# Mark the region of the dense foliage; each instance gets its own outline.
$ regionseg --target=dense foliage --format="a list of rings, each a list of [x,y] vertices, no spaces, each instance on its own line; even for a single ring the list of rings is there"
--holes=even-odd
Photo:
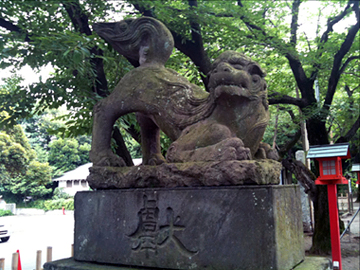
[[[6,130],[0,130],[0,192],[6,201],[13,202],[20,202],[30,196],[35,199],[39,198],[43,198],[49,195],[53,191],[47,186],[51,184],[51,178],[52,170],[48,163],[42,163],[36,160],[36,155],[35,151],[31,149],[30,145],[20,125],[15,125],[10,129]],[[3,111],[3,115],[7,115]]]
[[[54,184],[50,179],[62,174],[66,171],[71,170],[82,164],[89,162],[88,154],[90,150],[90,137],[82,135],[75,138],[70,138],[62,139],[60,131],[65,125],[60,111],[54,109],[31,118],[20,121],[22,125],[4,126],[0,130],[0,192],[8,202],[15,202],[20,203],[23,201],[42,199],[51,197],[53,190]],[[16,76],[5,80],[5,84],[0,85],[0,99],[6,100],[10,100],[9,95],[17,89],[20,80]],[[1,111],[0,116],[2,121],[6,121],[10,117],[8,111]]]

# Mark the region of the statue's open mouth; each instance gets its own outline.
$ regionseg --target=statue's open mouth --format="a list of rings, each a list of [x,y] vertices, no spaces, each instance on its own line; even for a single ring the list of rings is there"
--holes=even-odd
[[[222,95],[237,96],[248,98],[252,95],[251,94],[248,89],[245,88],[238,85],[226,84],[221,84],[217,86],[216,87],[214,91],[215,97],[216,99]]]

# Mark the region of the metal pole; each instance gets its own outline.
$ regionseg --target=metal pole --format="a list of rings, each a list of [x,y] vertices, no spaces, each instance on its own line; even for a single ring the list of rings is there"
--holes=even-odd
[[[343,232],[340,237],[340,240],[342,238],[348,229],[355,218],[359,212],[360,210],[360,206],[359,208],[354,215],[346,228]]]

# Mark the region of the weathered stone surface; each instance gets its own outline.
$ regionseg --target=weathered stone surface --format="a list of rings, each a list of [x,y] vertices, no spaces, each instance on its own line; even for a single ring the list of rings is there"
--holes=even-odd
[[[44,270],[140,270],[144,268],[139,269],[139,268],[115,266],[109,265],[100,264],[92,263],[80,262],[76,261],[72,258],[66,258],[68,259],[63,259],[55,261],[45,263],[43,267],[44,267]]]
[[[293,269],[296,270],[331,270],[332,268],[331,266],[332,264],[329,258],[323,257],[319,257],[311,256],[307,257],[306,257],[304,261]]]
[[[140,65],[125,75],[109,96],[98,102],[94,107],[94,119],[90,157],[95,166],[125,166],[124,160],[113,153],[110,146],[113,125],[118,118],[132,112],[136,112],[141,131],[141,141],[144,165],[161,165],[165,160],[161,153],[160,140],[160,129],[174,142],[168,150],[167,162],[179,162],[241,160],[259,158],[267,158],[278,159],[275,151],[261,143],[269,118],[265,73],[255,61],[235,51],[225,51],[215,60],[209,73],[208,92],[193,84],[173,70],[164,67],[172,52],[174,41],[170,31],[158,20],[147,16],[135,19],[128,19],[115,23],[100,23],[94,25],[94,30],[120,53]]]
[[[156,188],[152,189],[106,190],[91,192],[78,192],[75,198],[75,234],[74,259],[80,261],[104,263],[155,268],[180,269],[244,269],[249,270],[290,269],[302,261],[304,256],[299,188],[295,186],[240,186],[238,187],[224,187],[180,188],[172,189]]]
[[[149,268],[138,268],[130,267],[132,268],[120,266],[102,265],[92,263],[78,262],[71,258],[67,258],[69,259],[65,259],[46,263],[44,266],[44,270],[130,270],[151,269]],[[325,257],[311,257],[307,256],[304,261],[294,268],[294,270],[331,270],[331,263],[329,259]]]
[[[166,163],[156,166],[120,167],[105,167],[95,166],[90,168],[90,174],[87,180],[93,189],[135,188],[136,187],[185,187],[208,186],[230,186],[248,184],[258,184],[262,185],[269,184],[278,184],[281,170],[281,164],[276,161],[268,159],[254,160],[212,162],[174,163]]]

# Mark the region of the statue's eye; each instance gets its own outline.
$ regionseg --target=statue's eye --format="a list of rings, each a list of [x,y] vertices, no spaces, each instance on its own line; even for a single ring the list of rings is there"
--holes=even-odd
[[[244,67],[240,64],[232,64],[232,65],[235,69],[242,70],[243,68]]]
[[[257,83],[260,82],[261,78],[260,76],[255,74],[256,75],[252,75],[252,79],[253,83]]]

